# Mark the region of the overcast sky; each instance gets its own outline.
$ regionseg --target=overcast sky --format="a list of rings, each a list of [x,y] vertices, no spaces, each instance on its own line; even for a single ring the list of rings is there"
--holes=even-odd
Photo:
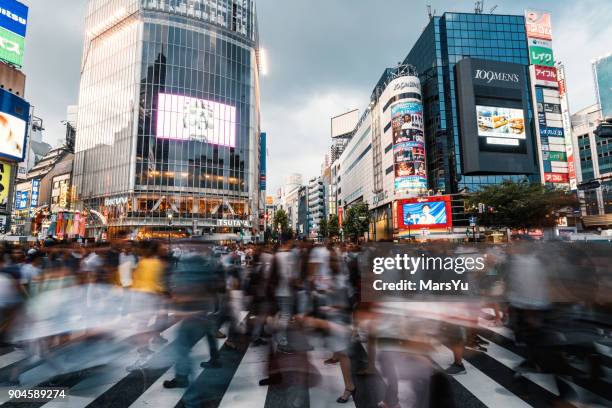
[[[257,0],[262,45],[268,51],[269,75],[262,79],[262,129],[268,133],[268,193],[274,193],[288,173],[299,172],[307,179],[319,173],[321,164],[330,144],[330,118],[349,108],[365,108],[373,87],[384,69],[404,59],[427,23],[426,4],[430,3],[439,15],[445,11],[471,11],[475,5],[473,0]],[[24,70],[27,76],[26,97],[35,108],[35,114],[44,119],[47,141],[56,145],[63,137],[64,129],[60,122],[65,119],[67,105],[77,104],[82,46],[82,34],[86,0],[21,0],[30,6]],[[496,14],[523,14],[524,8],[537,8],[553,12],[554,56],[566,64],[571,109],[575,111],[595,101],[593,79],[590,62],[595,57],[612,52],[612,9],[608,0],[489,0],[484,3],[486,11],[497,4]]]

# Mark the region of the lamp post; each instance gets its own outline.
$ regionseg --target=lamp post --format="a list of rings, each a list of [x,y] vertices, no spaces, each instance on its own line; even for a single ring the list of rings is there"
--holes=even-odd
[[[168,248],[169,254],[171,251],[171,229],[173,217],[173,213],[169,211],[167,214],[168,222]]]

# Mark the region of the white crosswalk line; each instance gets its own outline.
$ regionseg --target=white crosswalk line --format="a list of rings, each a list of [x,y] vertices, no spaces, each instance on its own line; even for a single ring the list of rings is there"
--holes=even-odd
[[[0,356],[0,369],[2,369],[21,360],[22,360],[28,356],[29,355],[25,352],[21,350],[15,350],[13,351]]]
[[[489,343],[486,354],[493,358],[503,365],[515,371],[516,367],[525,360],[520,356],[504,348],[489,340]],[[554,380],[554,376],[550,374],[525,373],[523,376],[541,387],[554,394],[559,396],[559,392]]]
[[[452,377],[457,381],[484,404],[490,407],[521,408],[526,408],[530,406],[501,385],[473,366],[464,360],[464,365],[468,373]],[[441,367],[444,369],[452,363],[453,359],[451,351],[443,347],[439,347],[436,352],[431,355],[432,359]]]
[[[44,405],[45,408],[83,408],[90,404],[129,374],[126,369],[130,365],[138,358],[138,352],[135,349],[116,361],[119,363],[102,372],[94,374],[80,382],[70,389],[70,397],[68,403],[59,400],[50,402]],[[161,333],[168,341],[168,345],[176,339],[180,322],[180,320]],[[159,351],[165,349],[166,346]]]
[[[309,358],[310,362],[318,371],[321,377],[318,385],[310,390],[310,407],[316,407],[327,408],[338,407],[337,398],[343,394],[345,387],[339,363],[335,365],[325,365],[324,361],[332,356],[326,348],[321,345],[316,345],[315,350],[309,352]],[[355,404],[351,397],[351,400],[342,406],[349,407],[355,407]]]
[[[268,386],[259,386],[258,381],[265,377],[268,361],[268,347],[253,347],[249,347],[240,364],[220,404],[219,408],[241,408],[264,407],[268,390]]]
[[[129,408],[158,407],[174,407],[182,398],[186,390],[184,388],[170,389],[163,388],[163,381],[174,379],[174,369],[170,368],[141,395]],[[205,370],[198,365],[203,361],[208,359],[210,355],[206,337],[204,337],[196,343],[192,349],[192,358],[193,364],[192,371],[193,375],[192,378],[196,378]],[[241,322],[245,318],[248,312],[241,312],[240,317]],[[227,338],[217,343],[220,349],[227,339]]]

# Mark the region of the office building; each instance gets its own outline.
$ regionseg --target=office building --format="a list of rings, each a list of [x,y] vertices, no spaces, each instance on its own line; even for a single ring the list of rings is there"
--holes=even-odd
[[[598,58],[592,62],[594,76],[597,101],[602,111],[602,117],[605,118],[612,117],[612,53],[606,56]]]
[[[88,236],[100,236],[167,237],[167,229],[180,236],[197,232],[259,234],[260,186],[259,145],[260,131],[258,31],[254,0],[176,0],[171,2],[154,0],[89,0],[86,19],[76,138],[74,174],[75,189],[83,210],[98,215],[98,225],[88,230]]]
[[[430,188],[447,194],[465,191],[474,191],[483,185],[499,183],[506,179],[519,180],[527,177],[535,181],[540,181],[537,171],[521,172],[482,172],[482,174],[468,174],[464,169],[466,162],[463,158],[459,108],[457,93],[460,86],[457,82],[455,66],[461,61],[467,58],[514,64],[524,67],[526,74],[529,59],[524,16],[513,15],[477,14],[448,12],[440,16],[433,16],[403,63],[414,65],[418,71],[422,82],[425,128],[425,133],[427,140],[427,164]],[[524,119],[526,127],[533,129],[532,101],[528,100]],[[527,149],[535,150],[535,138],[524,141],[528,144]]]
[[[308,187],[308,194],[307,198],[308,202],[308,235],[312,238],[317,238],[320,234],[319,225],[322,220],[327,220],[326,205],[327,196],[326,193],[326,186],[324,182],[323,177],[319,176],[320,177],[315,177],[309,180]]]
[[[602,119],[602,112],[598,104],[593,104],[571,115],[573,134],[577,141],[577,147],[580,160],[580,176],[582,182],[581,195],[583,199],[583,223],[585,227],[599,227],[603,228],[612,226],[612,139],[600,137],[594,134]],[[595,187],[591,183],[595,181]]]

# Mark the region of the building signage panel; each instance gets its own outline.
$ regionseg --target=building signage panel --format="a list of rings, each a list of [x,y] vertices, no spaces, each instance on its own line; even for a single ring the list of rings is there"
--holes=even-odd
[[[545,137],[551,136],[556,137],[563,137],[564,135],[563,129],[559,128],[545,127],[540,127],[541,139],[543,142]]]
[[[535,71],[536,81],[538,85],[541,85],[551,87],[558,87],[557,72],[556,68],[552,67],[543,66],[535,65]]]
[[[250,228],[251,226],[252,225],[248,221],[244,220],[232,219],[221,219],[217,220],[217,226],[220,227],[229,227],[246,228]]]
[[[552,40],[552,35],[551,14],[547,12],[534,10],[525,10],[526,31],[528,38],[535,38],[545,40]]]
[[[28,17],[28,7],[20,2],[12,0],[2,0],[0,3],[0,26],[22,37],[26,36],[27,23]]]
[[[564,173],[545,173],[545,182],[556,183],[568,183],[569,179],[568,174]]]
[[[530,62],[533,65],[539,65],[543,66],[554,67],[554,61],[553,52],[551,48],[537,46],[533,46],[529,48]]]

